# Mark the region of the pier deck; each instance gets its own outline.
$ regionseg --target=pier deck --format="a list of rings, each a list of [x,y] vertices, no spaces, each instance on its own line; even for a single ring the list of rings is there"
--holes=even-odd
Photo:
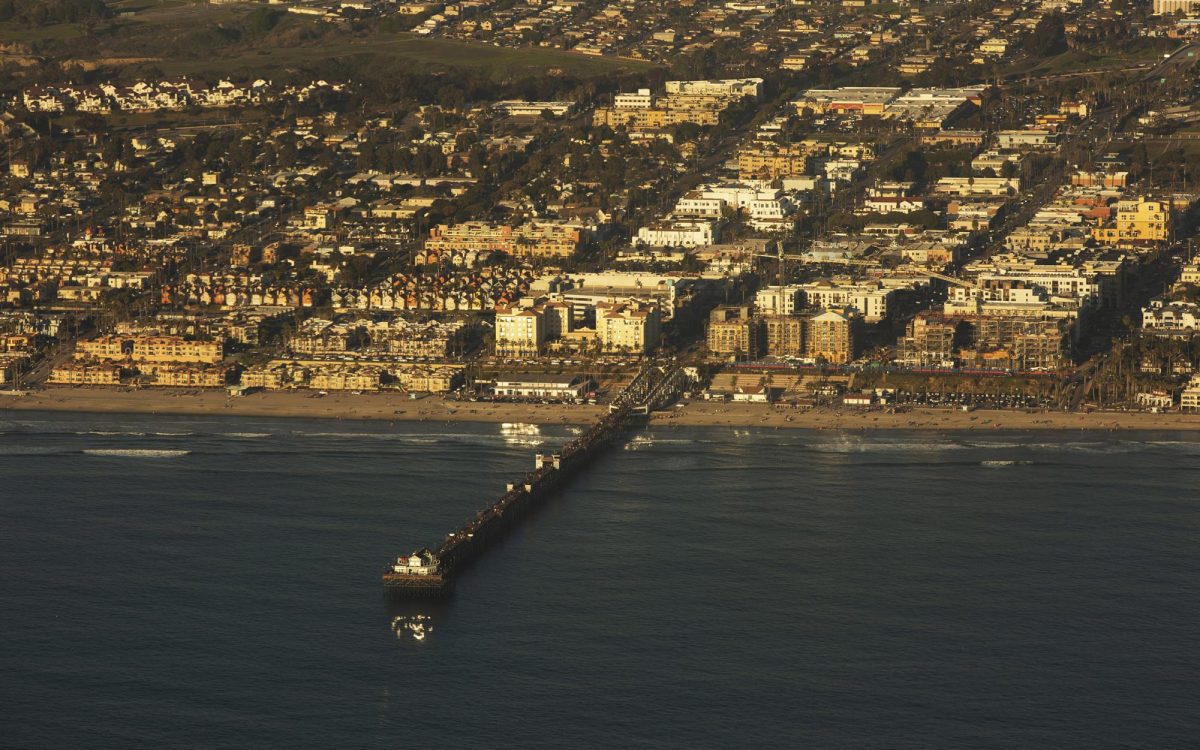
[[[411,598],[442,596],[450,593],[456,575],[553,492],[561,487],[568,478],[619,438],[644,425],[650,412],[674,402],[682,392],[686,379],[677,367],[650,365],[641,372],[612,403],[609,413],[593,425],[582,435],[567,443],[556,453],[536,453],[534,470],[507,485],[505,492],[494,502],[447,536],[436,549],[422,549],[400,558],[382,574],[382,582],[391,594]]]

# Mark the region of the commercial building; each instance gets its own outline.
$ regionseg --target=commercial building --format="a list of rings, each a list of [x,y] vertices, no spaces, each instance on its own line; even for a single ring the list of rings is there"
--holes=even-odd
[[[809,89],[793,103],[799,114],[813,113],[818,114],[830,113],[843,114],[882,115],[886,106],[902,92],[899,87],[843,87],[838,89]]]
[[[531,398],[567,402],[577,402],[582,400],[593,384],[591,379],[578,375],[564,374],[560,375],[548,374],[527,374],[523,375],[510,375],[497,378],[494,385],[494,395],[517,398]]]

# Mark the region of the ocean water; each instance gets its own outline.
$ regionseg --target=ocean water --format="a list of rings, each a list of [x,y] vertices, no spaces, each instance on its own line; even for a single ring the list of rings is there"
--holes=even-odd
[[[744,429],[653,429],[610,452],[461,578],[455,597],[442,604],[389,604],[377,576],[394,555],[435,543],[530,465],[535,447],[567,440],[573,428],[500,425],[361,424],[331,421],[77,416],[0,412],[0,746],[7,748],[781,747],[842,748],[1194,748],[1200,746],[1200,443],[1192,435],[897,433],[874,435]],[[431,627],[422,641],[406,625],[419,619]]]

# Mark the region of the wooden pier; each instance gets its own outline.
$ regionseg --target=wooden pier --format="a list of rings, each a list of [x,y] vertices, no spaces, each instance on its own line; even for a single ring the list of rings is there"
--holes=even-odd
[[[678,399],[686,384],[686,378],[678,368],[670,365],[650,365],[645,368],[613,402],[607,415],[593,425],[582,435],[563,446],[557,453],[536,453],[533,470],[507,485],[505,492],[492,504],[479,512],[434,549],[424,548],[397,559],[395,563],[383,572],[382,581],[391,594],[408,598],[444,596],[452,590],[455,577],[492,544],[536,508],[575,473],[611,444],[645,424],[651,411],[665,407]]]

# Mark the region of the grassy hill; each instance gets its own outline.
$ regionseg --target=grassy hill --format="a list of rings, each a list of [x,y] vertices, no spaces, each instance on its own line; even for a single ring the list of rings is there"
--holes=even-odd
[[[133,76],[154,68],[168,75],[218,76],[275,75],[282,73],[368,67],[375,72],[392,68],[409,72],[433,72],[466,68],[500,81],[549,74],[583,77],[649,69],[654,66],[637,61],[587,56],[563,50],[535,47],[514,49],[496,47],[489,44],[424,38],[394,29],[396,22],[375,20],[338,25],[282,12],[260,4],[213,5],[195,0],[114,0],[110,5],[112,17],[88,26],[67,23],[28,28],[14,23],[0,24],[0,43],[20,43],[45,60],[75,62],[89,69],[108,68]],[[148,61],[131,66],[127,63],[132,57]]]

